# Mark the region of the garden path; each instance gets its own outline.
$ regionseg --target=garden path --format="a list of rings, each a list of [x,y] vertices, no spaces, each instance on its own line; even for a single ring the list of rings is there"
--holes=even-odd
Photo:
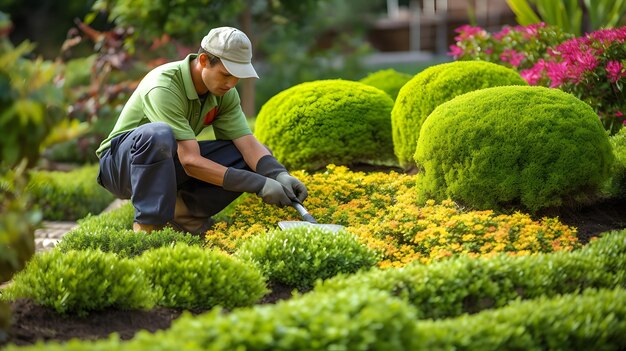
[[[42,227],[35,231],[35,246],[36,252],[40,252],[49,250],[55,247],[58,242],[62,239],[65,234],[69,232],[77,226],[77,221],[43,221]],[[107,212],[119,207],[129,200],[122,200],[116,199],[102,212]]]

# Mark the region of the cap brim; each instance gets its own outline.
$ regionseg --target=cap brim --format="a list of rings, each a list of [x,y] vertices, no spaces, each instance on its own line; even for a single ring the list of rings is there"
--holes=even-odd
[[[228,71],[229,73],[238,78],[259,78],[252,64],[248,63],[239,63],[227,60],[222,58],[221,60],[224,66]]]

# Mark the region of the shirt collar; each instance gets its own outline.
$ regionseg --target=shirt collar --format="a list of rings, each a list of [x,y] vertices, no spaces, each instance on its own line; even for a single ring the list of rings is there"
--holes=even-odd
[[[182,75],[185,89],[188,100],[198,100],[199,97],[195,89],[191,75],[190,61],[197,57],[197,54],[189,54],[185,59],[180,62],[181,66]]]

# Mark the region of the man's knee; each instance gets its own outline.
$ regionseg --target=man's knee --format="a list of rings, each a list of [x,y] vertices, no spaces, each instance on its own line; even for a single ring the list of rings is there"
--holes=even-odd
[[[149,123],[141,126],[139,131],[140,131],[138,143],[139,149],[149,148],[160,155],[160,158],[171,157],[176,149],[176,140],[172,128],[167,123],[159,122],[152,123]]]

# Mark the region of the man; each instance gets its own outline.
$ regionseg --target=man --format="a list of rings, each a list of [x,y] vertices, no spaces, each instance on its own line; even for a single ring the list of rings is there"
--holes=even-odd
[[[259,78],[251,63],[252,53],[250,40],[243,32],[231,27],[213,28],[203,39],[198,54],[191,54],[181,61],[169,63],[156,68],[145,76],[127,102],[108,138],[104,140],[96,152],[100,160],[99,184],[121,199],[130,198],[135,210],[133,230],[149,232],[170,225],[176,229],[202,235],[213,223],[210,217],[220,211],[244,192],[257,194],[264,202],[279,206],[290,205],[292,201],[301,202],[307,197],[307,190],[304,184],[290,174],[252,134],[240,105],[239,95],[234,87],[241,78]],[[213,126],[217,141],[197,141],[196,136],[208,125]]]

